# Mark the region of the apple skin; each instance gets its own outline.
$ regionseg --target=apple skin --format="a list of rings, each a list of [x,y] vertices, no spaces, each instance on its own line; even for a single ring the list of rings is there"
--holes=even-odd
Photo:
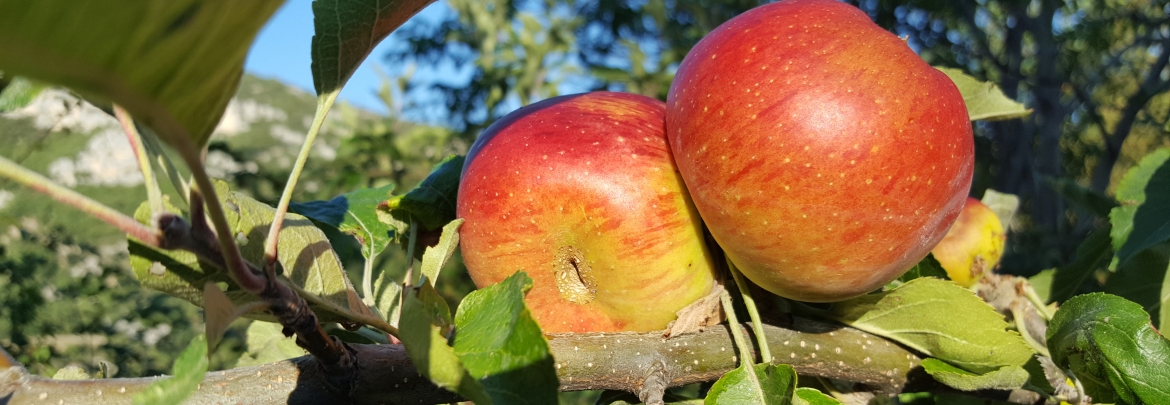
[[[753,282],[782,297],[811,302],[834,302],[873,291],[911,268],[941,239],[957,215],[969,190],[973,168],[973,135],[963,99],[948,77],[923,62],[903,41],[872,23],[864,13],[849,5],[829,0],[791,0],[759,6],[719,26],[690,51],[680,66],[667,98],[667,135],[681,173],[703,219],[732,262]]]
[[[975,198],[968,198],[958,217],[945,236],[932,250],[933,255],[954,282],[965,287],[970,287],[979,281],[985,274],[996,266],[1003,255],[1006,238],[1003,226],[995,212]]]
[[[713,285],[714,264],[703,240],[701,222],[678,174],[664,133],[665,105],[660,101],[633,94],[601,92],[552,98],[520,109],[487,128],[468,152],[458,193],[457,216],[466,220],[461,229],[461,253],[473,281],[481,288],[498,282],[520,269],[535,280],[525,300],[545,333],[662,330],[676,317],[675,312],[709,293]]]

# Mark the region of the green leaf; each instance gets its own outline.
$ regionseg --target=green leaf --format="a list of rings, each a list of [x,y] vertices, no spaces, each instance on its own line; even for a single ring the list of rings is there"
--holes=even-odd
[[[386,201],[380,209],[390,214],[394,220],[409,224],[412,218],[421,224],[427,230],[433,230],[447,224],[455,219],[455,205],[461,173],[465,157],[457,155],[451,155],[440,162],[427,177],[416,187],[403,195],[394,197]],[[398,232],[405,232],[404,227],[399,227]],[[384,221],[388,220],[383,216]]]
[[[394,188],[393,183],[377,188],[367,188],[343,194],[328,201],[314,201],[290,204],[290,211],[303,215],[315,221],[333,226],[343,233],[354,236],[362,246],[362,256],[367,259],[374,258],[383,251],[390,242],[389,226],[378,219],[377,206],[389,197]]]
[[[795,389],[795,393],[793,399],[793,403],[797,405],[840,405],[841,403],[836,399],[823,393],[817,389],[806,387],[800,387]]]
[[[421,272],[433,284],[437,278],[440,271],[448,262],[458,248],[459,240],[459,229],[465,220],[462,219],[456,219],[444,226],[437,245],[426,249],[422,259]]]
[[[742,361],[741,366],[724,374],[711,388],[704,403],[708,405],[723,404],[766,404],[771,405],[792,403],[797,377],[795,370],[790,365],[752,364],[747,361]]]
[[[1051,188],[1056,191],[1067,201],[1080,208],[1090,212],[1099,217],[1104,218],[1108,217],[1111,210],[1117,207],[1118,203],[1109,197],[1080,185],[1071,179],[1063,178],[1044,177],[1043,182]]]
[[[312,61],[311,66],[315,89],[319,96],[340,91],[352,74],[381,40],[434,0],[315,0],[312,4],[315,31],[311,45]]]
[[[1067,301],[1055,314],[1049,326],[1047,340],[1053,361],[1061,367],[1072,371],[1095,402],[1108,403],[1116,402],[1158,404],[1170,404],[1170,374],[1166,370],[1166,364],[1170,364],[1170,341],[1158,333],[1150,324],[1150,318],[1137,304],[1109,294],[1094,293],[1075,297]]]
[[[421,283],[420,286],[408,290],[404,297],[400,325],[399,338],[402,342],[409,357],[420,373],[438,386],[448,390],[478,404],[493,404],[492,400],[481,383],[469,374],[452,347],[448,345],[445,334],[450,330],[450,314],[445,302],[434,290],[429,283]]]
[[[953,81],[961,93],[967,108],[970,120],[1005,120],[1025,117],[1030,114],[1031,110],[1027,109],[1021,104],[1006,97],[998,87],[993,82],[981,82],[957,69],[949,68],[937,68]]]
[[[936,358],[927,358],[922,361],[922,366],[926,372],[939,382],[956,389],[964,391],[974,391],[988,389],[1008,390],[1022,388],[1029,379],[1029,374],[1022,366],[1005,366],[997,370],[981,374],[976,374],[953,366]]]
[[[472,376],[480,380],[495,403],[506,404],[551,404],[557,402],[559,384],[554,367],[554,361],[542,332],[523,300],[525,293],[532,288],[532,280],[523,272],[517,272],[501,282],[469,294],[460,304],[455,318],[456,332],[453,349]]]
[[[1017,332],[1005,330],[1009,325],[991,307],[968,290],[952,282],[930,278],[918,278],[890,291],[867,295],[835,304],[826,315],[855,328],[894,340],[929,356],[935,357],[969,371],[983,373],[994,371],[1006,366],[1019,366],[1028,361],[1033,352]]]
[[[153,128],[163,140],[175,146],[177,137],[185,136],[197,145],[205,144],[221,117],[240,80],[246,54],[256,33],[284,0],[146,0],[129,2],[118,0],[91,0],[80,2],[72,0],[0,0],[0,70],[69,87],[83,93],[100,96],[124,107],[136,118]]]
[[[134,405],[178,405],[196,391],[208,369],[207,344],[202,334],[194,338],[191,342],[175,361],[172,371],[172,377],[159,380],[149,385],[142,391],[134,395],[132,400]]]
[[[279,260],[284,270],[281,280],[302,294],[322,322],[352,321],[377,326],[385,323],[363,303],[354,290],[339,260],[322,232],[304,217],[291,213],[286,216],[279,243]],[[184,299],[202,307],[204,303],[204,284],[208,282],[227,283],[226,295],[238,308],[259,299],[235,285],[225,272],[199,261],[190,252],[155,249],[132,239],[128,242],[131,266],[140,282],[145,286]],[[253,263],[263,263],[263,244],[275,211],[272,207],[230,190],[225,182],[216,182],[216,192],[225,208],[225,214],[245,259]],[[147,203],[143,203],[135,213],[135,218],[144,223],[149,223],[151,213]],[[251,311],[246,316],[253,319],[276,321],[271,315]],[[179,212],[173,207],[168,207],[173,212]]]
[[[1167,275],[1166,270],[1170,260],[1170,243],[1161,243],[1145,249],[1139,252],[1130,259],[1119,266],[1115,273],[1110,275],[1104,287],[1104,293],[1116,295],[1139,304],[1156,320],[1160,321],[1165,314],[1162,308],[1163,295],[1162,290]],[[1165,328],[1163,324],[1158,323],[1154,326]]]
[[[285,336],[282,331],[283,327],[279,324],[264,322],[252,322],[246,330],[246,351],[240,357],[235,366],[236,368],[260,365],[282,360],[304,356],[309,353],[297,345],[294,338]]]
[[[1110,244],[1110,226],[1092,231],[1077,249],[1076,258],[1073,263],[1057,268],[1053,276],[1050,291],[1049,302],[1062,302],[1077,294],[1083,284],[1088,280],[1095,270],[1106,267],[1113,256],[1113,251]]]
[[[1117,189],[1116,196],[1121,205],[1110,212],[1110,218],[1113,225],[1113,247],[1117,253],[1119,263],[1124,263],[1140,251],[1153,245],[1170,239],[1170,164],[1166,164],[1170,157],[1170,148],[1163,148],[1148,155],[1125,174]]]
[[[946,272],[932,254],[928,254],[912,268],[897,279],[904,283],[917,278],[926,277],[933,277],[945,280],[949,279]]]
[[[1169,262],[1164,273],[1163,279],[1160,290],[1159,308],[1160,312],[1158,327],[1162,329],[1167,329],[1170,325],[1170,308],[1170,295],[1170,264]]]
[[[381,317],[386,321],[392,325],[398,325],[400,313],[400,308],[402,300],[402,290],[401,286],[387,275],[387,272],[383,271],[379,275],[375,283],[375,306]]]
[[[0,113],[11,111],[24,107],[36,98],[48,86],[20,77],[15,77],[5,86],[0,86]]]

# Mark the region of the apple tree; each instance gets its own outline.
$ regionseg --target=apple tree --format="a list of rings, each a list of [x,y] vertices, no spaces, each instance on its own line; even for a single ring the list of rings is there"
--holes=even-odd
[[[292,197],[316,139],[343,85],[375,45],[430,2],[420,1],[316,0],[312,50],[317,112],[275,207],[261,202],[208,175],[205,160],[207,143],[240,79],[247,45],[282,1],[197,0],[75,3],[62,0],[0,0],[0,71],[66,87],[119,118],[147,183],[145,200],[134,213],[122,213],[9,160],[0,158],[0,176],[52,197],[126,233],[131,266],[140,283],[203,308],[206,328],[177,358],[169,377],[62,381],[33,376],[8,355],[0,353],[0,397],[6,403],[280,403],[350,402],[355,403],[553,403],[559,391],[602,390],[597,403],[864,403],[875,399],[917,404],[977,400],[1023,403],[1170,403],[1170,375],[1163,366],[1170,356],[1170,342],[1154,328],[1165,326],[1166,312],[1147,313],[1170,298],[1164,258],[1170,220],[1170,152],[1164,148],[1148,155],[1124,176],[1113,199],[1068,188],[1069,199],[1107,217],[1108,227],[1089,236],[1073,262],[1032,279],[988,272],[995,264],[976,259],[983,277],[970,289],[949,280],[943,265],[929,255],[873,292],[861,291],[812,303],[782,298],[748,281],[736,268],[735,252],[716,264],[723,281],[678,313],[678,320],[664,331],[543,333],[531,297],[542,277],[523,272],[497,277],[463,299],[454,311],[435,289],[438,276],[458,249],[470,216],[457,213],[464,167],[474,156],[444,158],[416,188],[396,193],[390,187],[358,188],[328,200],[293,202]],[[525,30],[544,32],[541,40],[519,40],[524,57],[505,51],[471,55],[483,67],[479,97],[484,120],[468,120],[469,110],[452,109],[470,131],[501,116],[506,95],[519,94],[516,103],[525,104],[553,95],[539,66],[527,80],[511,81],[494,57],[543,64],[550,54],[565,53],[572,25],[520,15]],[[982,121],[1019,119],[1030,112],[992,86],[952,69],[924,71],[959,92],[968,118]],[[258,320],[248,330],[248,354],[255,365],[208,372],[208,354],[215,352],[229,322],[240,317]],[[670,59],[647,72],[637,44],[626,44],[636,92],[661,97],[671,85]],[[485,41],[517,26],[490,22],[511,19],[510,8],[458,3],[461,17],[497,13],[466,34]],[[405,249],[407,275],[395,280],[372,264],[390,249]],[[1019,200],[990,191],[982,198],[1003,224],[1011,225]],[[361,280],[352,282],[336,246],[357,241]],[[718,21],[697,21],[702,35],[739,11],[736,4],[701,15],[728,14]],[[1146,280],[1143,303],[1125,299],[1134,293],[1109,289],[1134,285],[1124,279]],[[1086,279],[1101,278],[1107,293],[1078,294]],[[666,27],[680,27],[661,10],[649,9],[646,15]],[[508,234],[521,224],[505,222],[475,231]],[[308,352],[308,356],[286,359],[290,343]],[[719,233],[705,245],[720,257]],[[949,218],[953,221],[965,196],[958,197]],[[695,30],[667,37],[685,42]],[[905,88],[875,89],[862,90],[895,94]],[[515,185],[491,193],[521,193]]]

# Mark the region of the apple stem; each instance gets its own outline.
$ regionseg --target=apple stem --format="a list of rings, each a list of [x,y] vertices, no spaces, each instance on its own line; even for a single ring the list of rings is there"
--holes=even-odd
[[[729,258],[726,258],[727,264],[737,286],[740,291],[753,325],[753,332],[755,333],[757,342],[760,342],[760,347],[761,361],[764,363],[771,363],[772,357],[768,345],[763,342],[767,342],[758,309],[750,292],[750,285]]]
[[[728,320],[729,327],[735,344],[737,346],[740,364],[741,368],[753,363],[753,358],[751,351],[748,347],[748,342],[742,331],[741,326],[736,316],[729,293],[725,289],[720,296],[723,308]],[[766,346],[766,344],[761,344],[761,346]]]

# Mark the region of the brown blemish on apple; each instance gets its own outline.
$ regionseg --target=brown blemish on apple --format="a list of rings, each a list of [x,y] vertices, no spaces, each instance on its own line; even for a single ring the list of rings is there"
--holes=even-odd
[[[563,246],[558,250],[554,266],[555,279],[560,296],[566,300],[578,304],[587,304],[594,300],[597,292],[595,279],[592,274],[592,269],[581,251],[573,246]]]

